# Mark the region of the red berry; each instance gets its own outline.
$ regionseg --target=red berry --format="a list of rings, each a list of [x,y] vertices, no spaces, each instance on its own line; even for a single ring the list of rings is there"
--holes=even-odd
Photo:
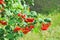
[[[1,21],[2,26],[3,25],[7,25],[7,22],[5,21]]]
[[[23,30],[23,33],[26,34],[30,31],[28,30]]]
[[[24,20],[26,21],[24,22],[34,22],[34,18],[28,18]]]
[[[0,0],[0,1],[4,1],[2,0]]]
[[[28,28],[23,28],[22,31],[25,35],[26,34],[30,31]]]
[[[18,14],[19,18],[22,14],[20,13]]]
[[[26,20],[25,18],[25,22],[28,22],[27,18]]]
[[[30,31],[29,30],[24,30],[26,31],[22,33],[26,34]]]
[[[50,25],[49,23],[45,24],[46,23],[42,23],[42,28],[40,29],[45,30],[47,30]]]
[[[18,26],[14,29],[14,32],[19,31],[22,29]]]
[[[2,0],[0,0],[0,4],[3,4],[5,2]]]
[[[30,30],[30,28],[28,27],[26,27],[25,30]]]
[[[32,25],[30,25],[30,29],[33,29],[35,27]]]
[[[47,28],[49,27],[43,27],[40,29],[45,30],[49,29]]]
[[[26,18],[26,15],[24,14],[20,16],[24,19]]]

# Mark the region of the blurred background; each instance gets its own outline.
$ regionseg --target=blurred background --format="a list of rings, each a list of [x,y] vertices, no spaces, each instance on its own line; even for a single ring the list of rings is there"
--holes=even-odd
[[[60,0],[34,0],[34,4],[36,5],[32,6],[31,5],[31,9],[36,11],[40,13],[50,13],[56,10],[56,11],[60,12]]]

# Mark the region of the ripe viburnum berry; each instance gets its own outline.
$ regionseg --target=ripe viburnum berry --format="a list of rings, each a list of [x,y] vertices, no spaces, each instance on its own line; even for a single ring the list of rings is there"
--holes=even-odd
[[[30,31],[28,30],[24,30],[23,33],[26,34]]]
[[[22,14],[20,13],[18,13],[19,18]]]
[[[5,2],[2,0],[0,0],[0,4],[3,4]]]
[[[26,30],[30,30],[30,28],[29,27],[25,27]]]
[[[18,26],[16,26],[16,29],[15,27],[14,32],[20,31],[22,29]]]
[[[24,22],[34,22],[34,18],[28,18],[24,20],[26,21]]]
[[[7,25],[7,22],[5,21],[1,21],[2,26],[3,25]]]
[[[33,29],[34,27],[34,25],[30,25],[30,29]]]
[[[45,30],[47,30],[50,25],[50,23],[44,24],[46,23],[42,23],[42,28],[40,29]]]
[[[22,28],[22,32],[25,34],[27,34],[30,30],[26,28]]]
[[[26,15],[24,14],[20,16],[24,19],[26,18]]]

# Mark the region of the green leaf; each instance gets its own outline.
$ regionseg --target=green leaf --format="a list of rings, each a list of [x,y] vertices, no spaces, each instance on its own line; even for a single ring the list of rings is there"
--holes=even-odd
[[[4,30],[0,28],[0,37],[4,35]]]
[[[10,33],[6,35],[6,38],[10,39],[14,38],[14,34],[12,33],[13,34]]]
[[[44,20],[42,18],[38,18],[39,23],[42,23]]]
[[[36,20],[32,23],[35,24],[37,23],[37,20]]]
[[[19,35],[21,37],[23,37],[23,33],[21,31]]]
[[[46,22],[51,22],[51,18],[47,18],[43,20]]]
[[[11,29],[10,25],[8,25],[4,28],[7,30],[10,30]]]
[[[11,25],[14,25],[16,22],[16,18],[15,17],[11,17],[8,23]]]
[[[10,40],[14,40],[14,38],[10,38],[12,39],[8,39]]]
[[[4,38],[0,38],[0,40],[4,40]]]
[[[12,20],[10,20],[9,23],[11,25],[15,24],[16,23]]]

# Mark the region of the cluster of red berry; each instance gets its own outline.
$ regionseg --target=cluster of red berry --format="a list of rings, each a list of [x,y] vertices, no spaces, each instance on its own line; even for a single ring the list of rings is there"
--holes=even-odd
[[[23,18],[25,22],[32,22],[30,23],[34,22],[34,18],[26,18],[26,15],[21,13],[19,13],[18,16]]]
[[[34,25],[29,25],[31,26],[27,26],[24,28],[20,28],[22,27],[17,26],[14,28],[14,32],[20,31],[20,30],[25,34],[26,34],[31,31],[34,27]],[[20,13],[18,13],[18,17],[22,17],[20,18],[24,19],[24,21],[28,23],[29,22],[30,23],[34,22],[34,18],[28,18],[26,17],[27,15]]]
[[[24,20],[26,17],[26,15],[21,13],[18,13],[18,16],[23,18]]]
[[[51,22],[47,22],[49,23],[42,23],[42,28],[41,29],[43,30],[47,30],[50,25],[51,25]]]
[[[21,31],[25,34],[26,34],[31,31],[34,27],[35,26],[31,25],[28,27],[28,26],[24,28],[21,28],[18,26],[15,27],[14,32]]]
[[[43,23],[42,21],[42,25],[41,29],[43,30],[47,30],[51,24],[51,19],[50,18],[45,18]]]
[[[7,22],[3,20],[0,20],[0,24],[5,25],[7,25]]]
[[[4,4],[4,1],[2,0],[0,0],[0,4]]]

